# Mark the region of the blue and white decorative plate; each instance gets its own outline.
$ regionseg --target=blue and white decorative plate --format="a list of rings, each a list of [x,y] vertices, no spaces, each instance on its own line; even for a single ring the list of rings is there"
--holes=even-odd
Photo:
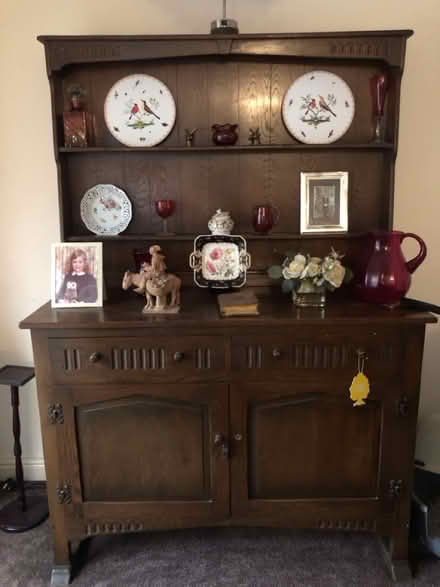
[[[132,208],[131,203],[127,196],[120,188],[110,184],[98,184],[88,190],[84,195],[81,201],[80,207],[81,219],[89,230],[98,235],[117,235],[126,229],[132,217]]]
[[[114,84],[107,94],[104,105],[104,115],[106,124],[111,134],[121,143],[130,147],[151,147],[160,143],[171,133],[176,117],[176,108],[174,99],[168,87],[158,79],[146,74],[134,74],[121,79]]]
[[[297,78],[288,89],[284,97],[282,107],[282,117],[289,132],[299,141],[309,144],[326,144],[333,143],[346,133],[352,122],[355,110],[355,104],[352,92],[347,83],[340,77],[328,71],[312,71]]]

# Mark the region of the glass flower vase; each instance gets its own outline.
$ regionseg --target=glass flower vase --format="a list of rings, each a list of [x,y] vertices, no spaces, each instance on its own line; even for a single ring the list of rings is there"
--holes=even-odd
[[[317,286],[310,280],[306,279],[301,281],[301,283],[298,289],[292,292],[293,303],[298,307],[305,308],[320,308],[325,307],[326,301],[326,290],[324,286]]]
[[[373,142],[380,143],[384,142],[385,138],[385,126],[384,109],[386,97],[388,91],[389,83],[388,74],[383,73],[374,77],[370,81],[370,86],[373,104],[374,129],[373,134]]]

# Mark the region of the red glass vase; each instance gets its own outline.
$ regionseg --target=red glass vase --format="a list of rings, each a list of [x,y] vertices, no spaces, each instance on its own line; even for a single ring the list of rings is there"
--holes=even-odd
[[[373,116],[375,121],[375,125],[373,137],[373,141],[378,142],[383,142],[385,133],[384,126],[384,107],[389,85],[389,79],[387,73],[383,73],[373,77],[370,81],[370,87],[373,105]]]
[[[411,282],[411,275],[424,260],[427,253],[426,245],[420,237],[412,233],[406,233],[399,231],[384,232],[379,231],[367,234],[364,250],[364,257],[355,273],[353,285],[356,296],[363,301],[384,305],[390,308],[397,306],[402,298],[408,292]],[[414,238],[418,243],[420,248],[419,253],[412,259],[406,262],[401,249],[401,244],[404,239],[409,237]]]

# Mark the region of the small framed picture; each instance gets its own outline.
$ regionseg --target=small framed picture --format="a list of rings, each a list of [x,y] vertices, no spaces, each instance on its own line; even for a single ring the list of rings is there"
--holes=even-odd
[[[301,234],[309,233],[344,232],[348,231],[348,172],[339,171],[318,173],[312,172],[301,172],[300,230]]]
[[[103,303],[102,243],[57,243],[52,245],[51,268],[51,307],[58,308],[100,307]]]

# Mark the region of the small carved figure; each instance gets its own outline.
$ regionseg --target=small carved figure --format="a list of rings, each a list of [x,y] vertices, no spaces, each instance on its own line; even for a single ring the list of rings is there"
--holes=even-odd
[[[199,128],[194,128],[193,130],[185,129],[185,143],[187,147],[189,147],[193,146],[194,138],[195,138],[195,134],[198,129]]]
[[[151,267],[153,275],[157,276],[162,274],[166,271],[165,256],[160,253],[161,249],[160,245],[154,245],[149,248],[149,252],[151,256]]]
[[[177,313],[180,308],[180,295],[181,279],[175,275],[166,273],[165,256],[162,254],[160,245],[154,245],[149,248],[149,252],[151,256],[151,264],[147,263],[142,263],[140,273],[135,273],[128,270],[125,273],[122,282],[122,288],[126,291],[129,287],[134,286],[134,291],[139,294],[145,295],[147,303],[143,309],[143,313]]]
[[[249,130],[249,134],[248,139],[251,143],[251,145],[257,144],[260,145],[261,143],[261,136],[259,127],[254,128],[256,129],[250,128]]]

